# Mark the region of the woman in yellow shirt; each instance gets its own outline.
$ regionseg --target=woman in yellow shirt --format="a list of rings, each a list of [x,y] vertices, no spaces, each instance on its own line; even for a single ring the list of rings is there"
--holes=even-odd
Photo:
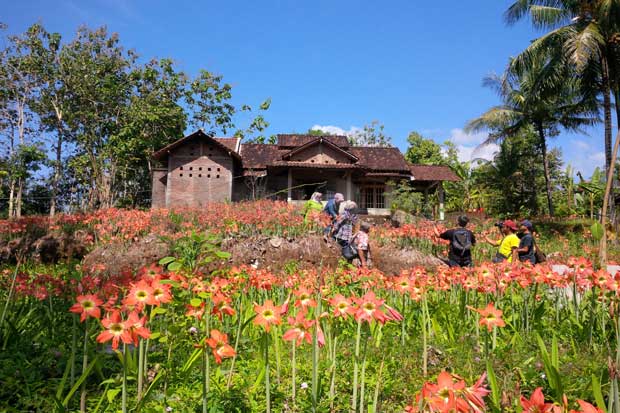
[[[493,240],[486,236],[485,235],[485,240],[492,245],[499,247],[495,257],[492,261],[496,263],[506,260],[509,262],[517,262],[518,256],[517,248],[519,247],[520,241],[516,233],[518,228],[515,222],[511,220],[505,220],[499,228],[504,236],[501,240]]]

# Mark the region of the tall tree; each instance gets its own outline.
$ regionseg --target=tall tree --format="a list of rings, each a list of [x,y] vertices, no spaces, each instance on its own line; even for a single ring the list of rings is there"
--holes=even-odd
[[[620,0],[518,0],[508,8],[505,14],[506,21],[511,25],[529,15],[534,27],[551,31],[536,40],[518,56],[513,60],[513,67],[518,70],[528,69],[541,53],[560,55],[566,58],[574,67],[578,75],[587,80],[580,84],[587,92],[601,95],[603,99],[603,110],[606,171],[612,167],[612,134],[611,95],[615,98],[617,120],[620,120],[620,71],[618,71],[620,55]],[[620,122],[617,129],[620,131]]]
[[[584,126],[593,125],[596,121],[594,101],[588,96],[580,94],[580,83],[576,78],[569,75],[570,70],[567,66],[559,64],[541,53],[537,59],[531,59],[528,70],[513,71],[509,69],[503,76],[488,76],[483,84],[496,90],[502,102],[467,124],[465,130],[469,132],[485,130],[491,131],[487,140],[483,144],[500,141],[507,137],[513,136],[527,128],[533,128],[538,136],[537,147],[542,155],[548,210],[550,215],[554,215],[551,179],[549,166],[547,138],[558,134],[560,125],[568,130],[579,131]]]
[[[417,132],[413,131],[409,135],[407,139],[408,147],[405,153],[405,159],[409,162],[414,164],[435,165],[442,165],[447,162],[442,153],[442,146],[431,139],[426,138]]]

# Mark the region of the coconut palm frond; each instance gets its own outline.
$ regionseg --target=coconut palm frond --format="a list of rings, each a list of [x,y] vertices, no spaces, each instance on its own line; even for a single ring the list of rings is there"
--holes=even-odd
[[[600,56],[601,47],[604,47],[605,39],[600,30],[598,24],[594,22],[590,22],[581,30],[577,32],[566,41],[564,45],[564,49],[567,55],[576,67],[577,71],[582,72],[588,63],[594,60],[598,60]]]
[[[490,109],[479,117],[469,121],[463,130],[467,133],[502,129],[507,125],[511,123],[515,119],[519,117],[519,114],[512,109],[505,106],[497,106]]]
[[[554,28],[567,23],[573,18],[573,15],[563,8],[543,5],[532,5],[529,10],[531,19],[534,27],[539,29],[550,28]]]

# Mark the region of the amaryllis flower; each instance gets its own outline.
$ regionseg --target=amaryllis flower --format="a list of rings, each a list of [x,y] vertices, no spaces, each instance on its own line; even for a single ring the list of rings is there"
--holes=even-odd
[[[257,314],[253,321],[254,324],[262,326],[266,332],[269,332],[271,325],[277,325],[281,324],[281,307],[273,304],[272,300],[267,300],[262,306],[257,304],[254,305],[254,309]]]
[[[286,331],[282,336],[283,340],[288,341],[295,341],[296,346],[300,346],[305,340],[309,345],[312,341],[312,334],[310,330],[314,324],[314,320],[309,320],[305,318],[306,314],[304,311],[300,311],[295,318],[291,317],[288,318],[288,323],[292,328]]]
[[[212,314],[216,315],[221,321],[224,314],[231,316],[235,315],[236,311],[229,305],[231,303],[231,299],[220,293],[216,293],[212,298],[213,304]]]
[[[140,316],[136,311],[130,313],[125,323],[126,327],[129,328],[132,339],[135,345],[137,345],[139,341],[139,337],[146,339],[150,338],[151,333],[149,329],[146,328],[147,317],[145,316],[140,317]]]
[[[145,305],[156,305],[157,302],[153,296],[153,290],[149,283],[143,280],[141,280],[136,284],[132,286],[129,292],[123,301],[124,306],[134,306],[139,309],[143,309]]]
[[[189,317],[195,317],[199,320],[202,320],[202,318],[205,312],[205,302],[203,301],[202,300],[198,306],[194,306],[190,304],[186,305],[187,310],[185,315]]]
[[[210,337],[205,340],[205,343],[212,349],[215,360],[217,364],[221,364],[223,358],[229,358],[234,356],[235,352],[233,348],[228,344],[228,339],[227,335],[213,328],[210,333]]]
[[[339,317],[346,318],[351,315],[355,314],[356,310],[352,304],[350,299],[345,298],[342,294],[339,294],[328,300],[329,304],[334,308],[333,313],[334,317]]]
[[[581,409],[580,411],[572,410],[571,409],[570,413],[603,413],[604,411],[605,410],[596,407],[589,403],[585,401],[577,399],[577,403],[580,405]]]
[[[172,296],[170,292],[171,288],[170,285],[165,284],[161,284],[159,280],[155,279],[151,284],[153,301],[157,304],[154,305],[159,305],[171,302],[172,300]]]
[[[302,288],[294,292],[294,295],[298,298],[295,304],[296,307],[300,307],[304,308],[311,307],[316,307],[317,304],[313,297],[312,293],[306,288]]]
[[[366,321],[370,323],[371,321],[375,320],[383,324],[384,323],[389,320],[389,317],[380,309],[384,302],[384,300],[377,298],[373,291],[368,291],[363,297],[354,299],[358,305],[355,315],[355,319],[358,321]]]
[[[534,391],[530,397],[530,400],[521,395],[520,400],[524,413],[544,413],[551,412],[554,407],[553,403],[545,403],[545,399],[541,387],[537,387]]]
[[[93,317],[99,319],[101,316],[101,311],[99,307],[103,304],[103,301],[95,295],[92,294],[88,295],[81,295],[77,297],[77,303],[72,306],[69,310],[71,312],[80,314],[80,320],[81,322],[85,321],[87,317]]]
[[[505,323],[502,318],[503,311],[495,308],[493,303],[489,303],[486,308],[482,309],[477,309],[469,306],[467,307],[479,313],[481,317],[479,323],[483,326],[487,327],[488,331],[492,331],[493,327],[504,327]]]
[[[102,325],[106,329],[97,336],[97,342],[102,343],[112,340],[112,349],[118,349],[119,340],[126,344],[131,344],[133,340],[130,329],[122,319],[119,311],[115,310],[109,316],[102,319]]]

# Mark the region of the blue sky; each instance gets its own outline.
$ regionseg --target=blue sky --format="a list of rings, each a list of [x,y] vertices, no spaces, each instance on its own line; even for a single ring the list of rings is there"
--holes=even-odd
[[[265,116],[271,124],[267,134],[303,132],[316,125],[347,131],[377,120],[383,124],[394,144],[404,150],[408,133],[415,130],[440,142],[450,139],[460,148],[462,157],[467,159],[484,136],[463,134],[465,123],[499,102],[493,92],[482,87],[481,80],[487,74],[502,71],[509,57],[516,54],[538,35],[526,21],[510,28],[503,23],[502,15],[511,0],[446,1],[440,2],[323,0],[197,1],[61,0],[54,1],[0,0],[0,21],[8,24],[10,33],[21,32],[38,20],[49,30],[60,32],[68,41],[81,23],[94,27],[103,25],[120,34],[122,44],[137,51],[145,59],[171,57],[180,68],[191,74],[203,69],[220,74],[233,86],[234,102],[256,106],[269,96],[273,104]],[[566,160],[588,177],[595,166],[604,164],[602,128],[595,128],[586,136],[562,134],[551,143],[561,147]],[[493,148],[485,148],[476,155],[489,156]]]

